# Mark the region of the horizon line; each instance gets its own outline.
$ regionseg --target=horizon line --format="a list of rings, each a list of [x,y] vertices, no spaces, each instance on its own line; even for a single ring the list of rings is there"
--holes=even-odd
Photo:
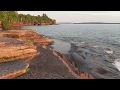
[[[56,22],[59,23],[120,23],[120,22]]]

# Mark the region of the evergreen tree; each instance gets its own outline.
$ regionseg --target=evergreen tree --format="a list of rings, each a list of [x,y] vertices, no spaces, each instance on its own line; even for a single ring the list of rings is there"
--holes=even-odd
[[[29,14],[26,15],[22,14],[18,14],[17,11],[0,11],[0,21],[2,25],[4,30],[13,29],[12,24],[15,22],[23,22],[21,23],[26,24],[27,22],[27,24],[31,23],[38,24],[42,23],[51,24],[55,24],[56,22],[57,21],[53,20],[47,16],[47,15],[43,13],[43,15],[42,16],[38,15],[39,16],[33,16]]]

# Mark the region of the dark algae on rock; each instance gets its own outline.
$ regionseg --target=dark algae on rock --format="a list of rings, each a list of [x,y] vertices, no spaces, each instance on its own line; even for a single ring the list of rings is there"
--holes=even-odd
[[[79,73],[78,73],[81,77],[82,78],[84,79],[89,78],[104,79],[119,79],[120,77],[120,73],[116,67],[115,69],[115,66],[113,64],[116,58],[115,59],[114,55],[108,52],[107,52],[101,48],[99,47],[97,47],[91,46],[86,43],[71,43],[71,51],[70,49],[69,54],[71,59],[71,63],[77,68],[78,68]],[[89,76],[91,77],[86,77],[82,76],[85,74],[85,76],[87,72],[88,76]]]

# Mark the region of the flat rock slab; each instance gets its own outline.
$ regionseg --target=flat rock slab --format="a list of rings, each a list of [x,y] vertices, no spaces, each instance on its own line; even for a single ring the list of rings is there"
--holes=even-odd
[[[8,31],[1,32],[0,35],[1,36],[5,37],[16,38],[26,41],[31,42],[29,43],[34,42],[39,43],[39,44],[44,46],[45,45],[49,45],[53,44],[53,41],[47,38],[42,36],[41,34],[37,33],[33,30],[6,30]]]
[[[16,77],[25,73],[27,68],[29,67],[29,64],[28,64],[21,60],[17,60],[15,61],[3,63],[0,63],[0,79],[11,79]]]
[[[48,49],[45,49],[39,46],[38,47],[38,51],[42,52],[40,53],[42,54],[38,56],[31,61],[30,66],[30,71],[27,73],[16,78],[17,79],[78,79],[74,76],[73,76],[69,70],[63,62],[57,57],[52,53],[54,52]]]
[[[0,37],[0,43],[4,43],[3,42],[6,44],[10,43],[13,44],[23,44],[25,42],[19,39],[16,39],[8,37]]]
[[[14,38],[2,37],[0,37],[0,63],[3,62],[11,61],[11,59],[14,60],[26,58],[35,56],[37,53],[36,46],[32,45],[34,44],[27,43],[22,40]]]

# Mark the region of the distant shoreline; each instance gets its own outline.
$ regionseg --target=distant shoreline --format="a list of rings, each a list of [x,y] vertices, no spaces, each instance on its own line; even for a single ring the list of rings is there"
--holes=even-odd
[[[120,23],[58,23],[61,24],[120,24]]]
[[[74,24],[120,24],[120,23],[71,23]]]

